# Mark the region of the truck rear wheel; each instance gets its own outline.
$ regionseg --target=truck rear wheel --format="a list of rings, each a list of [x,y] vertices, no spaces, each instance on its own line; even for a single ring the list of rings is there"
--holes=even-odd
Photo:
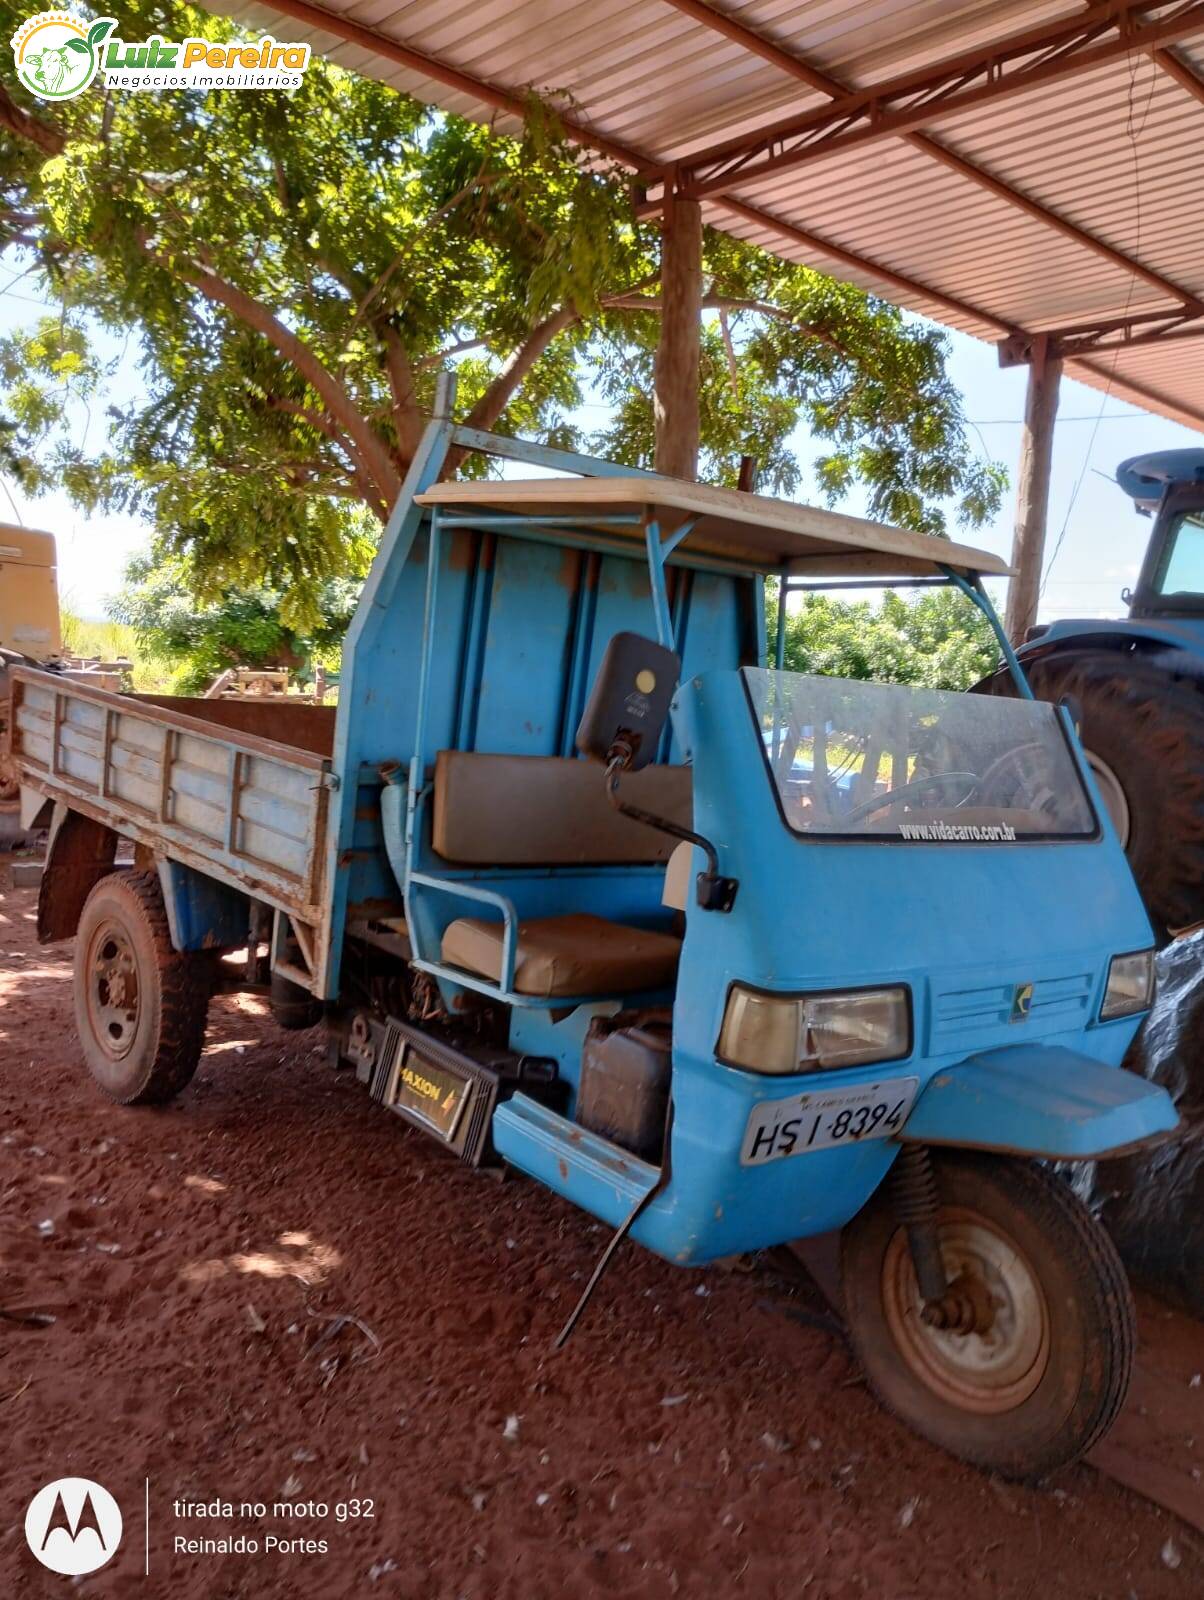
[[[926,1322],[907,1237],[886,1185],[845,1230],[842,1247],[843,1286],[850,1333],[871,1383],[884,1403],[915,1430],[958,1457],[1009,1478],[1033,1481],[1081,1457],[1111,1427],[1128,1390],[1135,1337],[1132,1298],[1119,1258],[1108,1236],[1063,1181],[1044,1169],[1016,1159],[945,1151],[933,1157],[940,1199],[937,1225],[943,1259],[952,1294],[968,1312],[956,1331]]]
[[[74,993],[77,1027],[89,1071],[106,1094],[121,1104],[161,1104],[171,1099],[187,1085],[196,1070],[202,1047],[211,985],[209,967],[203,956],[177,953],[172,946],[158,878],[153,872],[114,872],[101,879],[91,891],[82,910],[74,948]]]
[[[1040,700],[1057,701],[1068,696],[1075,706],[1084,751],[1147,907],[1160,931],[1179,929],[1204,919],[1204,699],[1194,686],[1133,656],[1099,653],[1037,660],[1025,669],[1034,692]],[[989,681],[992,693],[1016,694],[1010,677],[1001,674]]]

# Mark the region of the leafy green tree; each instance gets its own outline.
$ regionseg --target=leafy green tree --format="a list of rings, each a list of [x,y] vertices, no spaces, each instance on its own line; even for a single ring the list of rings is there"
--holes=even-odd
[[[387,513],[418,443],[439,368],[456,363],[462,416],[474,425],[608,453],[630,464],[650,464],[654,449],[651,370],[659,323],[657,228],[634,219],[626,181],[568,143],[553,111],[532,100],[521,138],[440,114],[381,85],[316,61],[295,93],[106,93],[101,86],[49,107],[29,97],[6,61],[0,81],[0,241],[63,311],[0,344],[0,402],[18,428],[8,441],[32,487],[64,483],[80,507],[137,507],[153,521],[165,550],[188,555],[202,594],[265,582],[297,622],[315,616],[320,581],[362,568],[366,537]],[[874,297],[716,234],[706,235],[702,386],[703,476],[733,483],[741,453],[757,456],[764,490],[837,499],[859,484],[873,515],[934,534],[944,530],[946,506],[971,525],[995,510],[1004,478],[970,449],[942,337]],[[95,330],[137,338],[146,399],[111,412],[107,438],[85,452],[64,427],[69,408],[104,392]],[[231,22],[172,0],[130,0],[120,20],[124,38],[229,37]],[[789,448],[800,419],[825,441],[811,480]],[[593,434],[574,419],[579,403],[597,395],[611,410]],[[25,13],[20,5],[0,0],[0,33],[6,38]],[[477,457],[451,466],[484,470]]]
[[[821,593],[804,593],[801,605],[787,612],[786,666],[791,671],[856,679],[875,679],[932,688],[965,690],[993,670],[999,660],[999,650],[989,623],[979,610],[955,589],[938,589],[919,593],[910,601],[888,590],[877,607],[867,601],[846,601]],[[769,609],[769,637],[776,638],[777,601],[771,598]]]
[[[357,602],[360,583],[350,578],[327,579],[318,586],[315,597],[317,623],[304,635],[282,621],[281,592],[264,585],[233,588],[214,601],[197,601],[195,578],[186,557],[158,560],[150,555],[133,559],[127,569],[125,585],[107,604],[114,621],[132,630],[142,657],[171,669],[171,687],[176,694],[201,693],[220,673],[232,666],[283,667],[297,674],[316,662],[330,667],[338,662],[342,639]]]

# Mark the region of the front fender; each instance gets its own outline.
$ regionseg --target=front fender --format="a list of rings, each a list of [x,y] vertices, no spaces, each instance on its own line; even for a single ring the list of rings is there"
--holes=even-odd
[[[1178,1126],[1178,1115],[1167,1091],[1130,1072],[1103,1064],[1063,1047],[1017,1045],[986,1052],[935,1074],[917,1101],[899,1137],[908,1142],[966,1147],[1051,1158],[1092,1159],[1163,1139]]]

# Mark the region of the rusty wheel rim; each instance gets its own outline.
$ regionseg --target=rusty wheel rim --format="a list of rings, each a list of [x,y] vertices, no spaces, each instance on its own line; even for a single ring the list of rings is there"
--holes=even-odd
[[[976,1414],[993,1415],[1016,1409],[1033,1394],[1047,1370],[1050,1352],[1050,1316],[1037,1272],[1015,1242],[981,1215],[968,1209],[942,1208],[938,1224],[941,1250],[950,1284],[964,1284],[985,1314],[979,1320],[990,1324],[981,1332],[959,1333],[928,1326],[920,1317],[923,1306],[904,1229],[899,1229],[890,1241],[883,1264],[882,1291],[886,1320],[896,1346],[911,1371],[941,1399]]]
[[[1085,757],[1122,848],[1127,849],[1131,831],[1131,815],[1128,800],[1123,787],[1113,768],[1092,750],[1084,750]]]
[[[104,922],[93,933],[88,953],[87,1012],[93,1038],[113,1061],[120,1061],[130,1052],[137,1034],[140,996],[137,965],[134,949],[124,929],[116,922]]]

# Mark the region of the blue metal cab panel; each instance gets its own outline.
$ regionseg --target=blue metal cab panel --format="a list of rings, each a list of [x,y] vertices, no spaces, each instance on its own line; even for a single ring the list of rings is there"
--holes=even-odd
[[[1153,938],[1140,899],[1111,830],[1081,841],[956,844],[795,837],[782,822],[758,743],[759,734],[738,672],[710,672],[682,686],[675,711],[680,741],[693,758],[696,827],[717,845],[721,870],[741,881],[733,911],[723,916],[689,907],[674,1015],[673,1124],[670,1181],[636,1223],[632,1236],[675,1261],[700,1261],[842,1226],[860,1209],[883,1178],[899,1147],[889,1139],[796,1155],[754,1167],[740,1166],[741,1142],[753,1105],[823,1086],[852,1086],[893,1076],[918,1078],[921,1102],[929,1082],[979,1055],[1023,1057],[1050,1048],[1099,1065],[1123,1099],[1136,1084],[1116,1071],[1140,1018],[1098,1024],[1109,959],[1118,952],[1150,946]],[[729,988],[733,981],[791,994],[901,983],[911,994],[912,1053],[895,1062],[807,1075],[767,1076],[725,1067],[714,1054]],[[1019,1148],[1038,1149],[1050,1115],[1021,1074],[1021,1104],[1011,1134]],[[1122,1143],[1174,1122],[1152,1099],[1119,1136]],[[1029,1013],[1013,1018],[1012,994],[1031,983],[1034,997]],[[1110,1135],[1100,1128],[1096,1151]]]

